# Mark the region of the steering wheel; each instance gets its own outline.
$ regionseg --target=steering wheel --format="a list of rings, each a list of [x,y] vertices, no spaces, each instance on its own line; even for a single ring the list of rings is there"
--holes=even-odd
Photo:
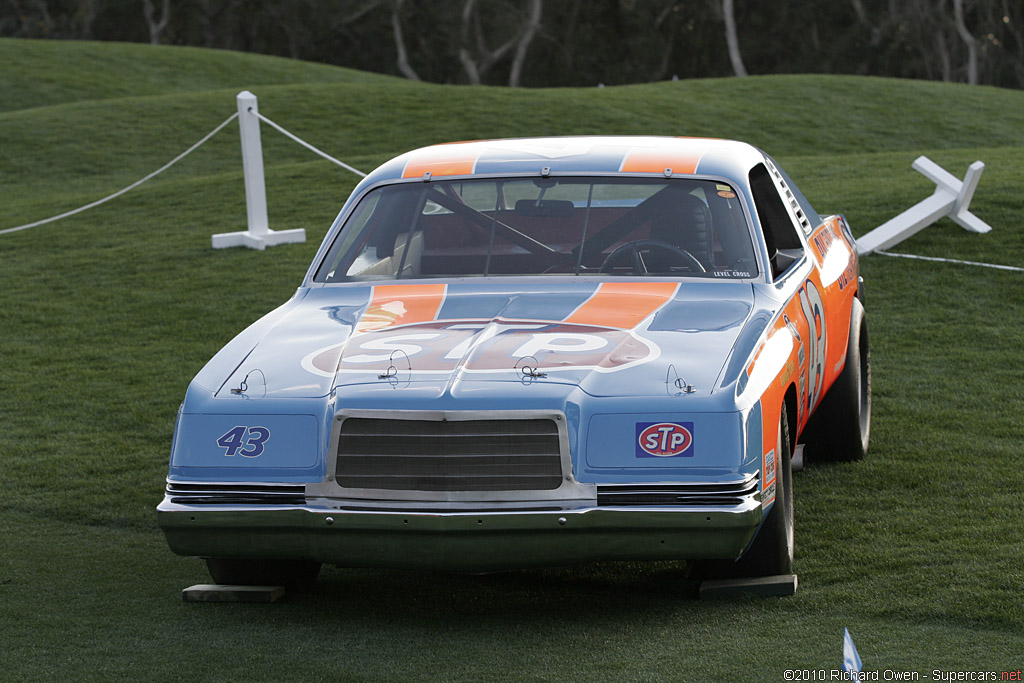
[[[685,249],[668,243],[654,240],[636,240],[624,244],[612,251],[601,265],[600,273],[610,273],[620,260],[627,254],[631,255],[634,274],[645,274],[649,272],[642,256],[642,252],[661,252],[678,258],[686,263],[680,263],[691,270],[706,273],[706,269],[694,255]]]

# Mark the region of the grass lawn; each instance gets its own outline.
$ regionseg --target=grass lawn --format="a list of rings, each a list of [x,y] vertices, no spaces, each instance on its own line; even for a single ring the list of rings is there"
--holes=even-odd
[[[308,242],[267,250],[211,250],[210,234],[245,229],[245,212],[237,129],[233,124],[166,174],[110,203],[60,222],[0,236],[0,680],[782,680],[786,669],[839,669],[843,626],[850,628],[867,670],[907,672],[1016,671],[1024,664],[1024,515],[1016,498],[1024,485],[1021,350],[1024,346],[1024,274],[875,256],[863,260],[873,360],[874,413],[871,452],[862,463],[812,466],[796,476],[797,595],[700,602],[679,564],[615,564],[479,576],[325,568],[314,594],[293,594],[273,605],[183,604],[180,589],[209,580],[201,561],[171,555],[155,523],[154,508],[162,495],[174,415],[191,377],[233,334],[292,295],[329,224],[357,178],[263,127],[271,228],[306,228]],[[667,83],[598,89],[519,90],[428,85],[274,58],[181,48],[0,39],[0,230],[57,214],[115,191],[164,164],[234,112],[236,92],[247,88],[258,94],[261,113],[363,171],[414,146],[455,139],[577,133],[705,135],[746,139],[777,157],[820,212],[843,212],[859,235],[932,193],[934,186],[909,165],[923,153],[959,177],[976,158],[988,164],[971,208],[995,230],[975,236],[944,219],[895,250],[1024,267],[1024,92],[945,84],[849,77],[783,76]]]

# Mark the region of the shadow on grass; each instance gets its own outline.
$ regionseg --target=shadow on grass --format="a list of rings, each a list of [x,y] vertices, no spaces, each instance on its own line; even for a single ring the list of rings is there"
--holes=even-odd
[[[664,610],[666,605],[695,601],[698,596],[699,583],[686,578],[685,563],[666,563],[645,565],[630,563],[602,563],[573,568],[529,570],[482,574],[463,574],[406,570],[344,569],[325,567],[316,585],[306,593],[290,592],[285,599],[306,609],[339,615],[347,620],[365,615],[373,622],[403,620],[419,623],[433,619],[465,619],[475,621],[492,618],[504,623],[526,620],[551,619],[577,621],[621,617],[628,621],[654,610]]]

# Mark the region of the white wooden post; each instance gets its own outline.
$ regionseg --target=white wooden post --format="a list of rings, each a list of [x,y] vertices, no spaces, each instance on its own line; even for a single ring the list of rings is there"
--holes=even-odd
[[[912,168],[936,183],[936,190],[932,195],[863,236],[857,239],[857,250],[859,254],[867,254],[873,251],[888,248],[908,238],[943,217],[948,216],[968,231],[979,233],[989,232],[991,227],[968,211],[969,205],[984,169],[984,162],[977,161],[970,165],[962,182],[926,157],[922,156],[913,161]]]
[[[305,229],[278,231],[270,230],[267,212],[262,149],[256,96],[248,91],[243,91],[236,96],[241,143],[246,201],[248,231],[216,234],[212,238],[212,248],[223,248],[241,246],[262,250],[269,246],[284,243],[305,242]]]

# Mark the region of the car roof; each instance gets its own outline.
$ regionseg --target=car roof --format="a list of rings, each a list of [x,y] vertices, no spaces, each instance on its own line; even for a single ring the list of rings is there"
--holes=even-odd
[[[407,152],[380,166],[365,179],[364,185],[391,180],[434,179],[457,177],[549,174],[559,175],[657,174],[661,176],[700,175],[720,177],[743,183],[753,165],[764,161],[764,154],[750,144],[736,141],[707,138],[634,136],[575,136],[569,137],[527,138],[476,141],[439,144]]]

